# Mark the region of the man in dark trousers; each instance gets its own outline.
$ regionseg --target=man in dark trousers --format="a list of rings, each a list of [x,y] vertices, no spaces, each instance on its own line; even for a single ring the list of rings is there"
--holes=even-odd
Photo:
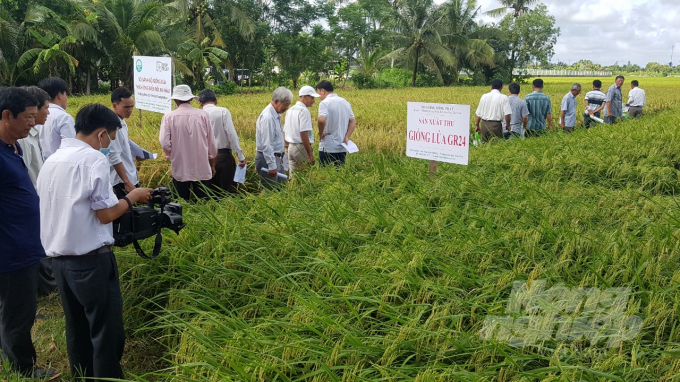
[[[66,340],[72,376],[99,380],[103,378],[124,378],[120,362],[123,353],[125,337],[123,325],[122,304],[117,264],[111,246],[114,242],[111,222],[121,216],[135,203],[149,201],[151,188],[134,188],[120,201],[115,195],[111,186],[109,161],[106,156],[121,124],[118,116],[103,104],[86,105],[77,113],[75,126],[76,138],[64,138],[59,149],[45,161],[38,179],[38,194],[40,198],[41,239],[47,255],[53,258],[53,269],[60,292],[66,323]]]
[[[22,159],[23,149],[17,141],[28,136],[35,123],[35,119],[38,113],[38,100],[23,89],[15,88],[0,89],[0,284],[0,340],[3,357],[8,359],[10,367],[25,376],[42,378],[53,374],[52,370],[34,369],[36,354],[31,337],[37,306],[37,294],[39,263],[45,255],[40,236],[40,223],[39,200],[25,164]]]

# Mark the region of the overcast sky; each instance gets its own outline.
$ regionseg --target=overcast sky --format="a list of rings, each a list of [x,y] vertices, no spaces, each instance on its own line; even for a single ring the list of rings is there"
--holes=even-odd
[[[616,63],[625,64],[628,60],[643,67],[649,62],[669,63],[671,59],[671,47],[676,44],[673,59],[674,65],[680,65],[680,0],[541,0],[549,8],[549,13],[555,17],[557,25],[562,30],[555,46],[555,54],[551,61],[574,62],[580,59],[587,59],[600,64],[608,65]],[[498,0],[477,0],[482,13],[500,6]],[[482,20],[492,23],[493,19],[483,15]]]

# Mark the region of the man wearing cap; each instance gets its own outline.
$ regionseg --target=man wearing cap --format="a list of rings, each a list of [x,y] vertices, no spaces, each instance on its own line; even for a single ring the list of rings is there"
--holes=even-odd
[[[215,176],[211,179],[212,186],[216,191],[236,193],[236,185],[234,181],[234,176],[236,169],[236,164],[232,152],[237,154],[239,161],[238,165],[243,168],[246,164],[246,159],[240,146],[240,142],[234,126],[230,111],[226,108],[217,106],[217,98],[215,92],[209,89],[204,89],[199,94],[198,99],[202,109],[209,114],[211,126],[214,135],[218,150],[217,156],[215,160]]]
[[[274,90],[271,103],[262,111],[256,123],[256,147],[257,153],[255,159],[255,164],[263,186],[268,189],[273,189],[282,178],[278,175],[279,171],[283,172],[282,160],[285,148],[281,123],[281,114],[285,112],[290,106],[293,96],[292,92],[284,87],[280,87]]]
[[[217,155],[217,147],[210,123],[210,116],[206,111],[190,106],[191,100],[198,98],[193,95],[188,85],[176,85],[173,90],[172,97],[178,108],[164,115],[161,122],[159,139],[165,155],[171,162],[173,179],[173,183],[180,197],[189,201],[192,191],[198,198],[207,199],[209,194],[210,181],[215,174],[215,159]]]
[[[629,116],[633,118],[640,118],[642,115],[642,109],[646,102],[646,98],[645,91],[639,87],[639,83],[636,79],[631,82],[631,90],[629,93],[628,103],[625,105],[629,107]]]
[[[314,142],[312,119],[309,109],[320,95],[310,86],[303,86],[299,92],[300,99],[294,106],[290,108],[286,114],[284,128],[285,139],[288,144],[288,157],[291,175],[295,171],[299,171],[310,165],[315,165],[315,159],[312,149],[312,145]]]
[[[560,126],[565,133],[570,133],[574,131],[576,122],[576,116],[577,102],[576,98],[581,92],[581,85],[578,83],[574,83],[571,88],[571,91],[564,96],[560,108],[561,112],[560,117]]]

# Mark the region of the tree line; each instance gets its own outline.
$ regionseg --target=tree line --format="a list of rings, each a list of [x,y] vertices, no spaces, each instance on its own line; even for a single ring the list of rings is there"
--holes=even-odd
[[[103,82],[111,87],[132,85],[132,55],[173,56],[178,80],[198,90],[211,85],[227,93],[236,86],[267,86],[290,85],[296,89],[300,82],[316,83],[322,76],[343,84],[349,80],[359,88],[397,85],[450,85],[461,81],[461,72],[471,81],[486,83],[493,78],[512,79],[512,68],[549,63],[559,31],[546,6],[534,0],[501,0],[503,7],[486,13],[505,16],[498,22],[490,24],[479,22],[482,11],[475,0],[448,0],[438,5],[432,0],[357,0],[352,3],[338,0],[0,0],[0,86],[33,84],[46,76],[58,76],[67,80],[72,92],[87,94],[96,91]]]

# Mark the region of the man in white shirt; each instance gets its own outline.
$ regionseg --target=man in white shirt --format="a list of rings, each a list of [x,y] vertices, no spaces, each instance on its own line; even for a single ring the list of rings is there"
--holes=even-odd
[[[201,108],[209,114],[211,127],[214,135],[218,150],[217,156],[215,159],[215,174],[211,181],[211,185],[216,192],[222,192],[235,193],[237,189],[234,179],[236,168],[236,163],[232,153],[235,152],[239,160],[238,166],[243,168],[246,164],[246,159],[240,146],[240,142],[234,126],[230,111],[226,108],[217,106],[217,97],[214,91],[209,89],[205,89],[200,92],[198,98]]]
[[[135,102],[130,91],[126,88],[120,87],[113,91],[111,96],[112,108],[114,112],[120,118],[121,126],[116,135],[117,137],[111,144],[109,153],[107,156],[111,165],[110,177],[112,181],[113,189],[115,194],[118,198],[122,198],[128,193],[134,189],[139,187],[139,181],[137,169],[133,152],[144,152],[133,140],[129,139],[129,132],[125,119],[129,118],[134,110]],[[137,159],[141,161],[146,159],[138,156]]]
[[[76,378],[124,378],[120,362],[124,347],[125,337],[122,314],[122,302],[117,265],[111,246],[114,242],[111,222],[121,216],[135,203],[149,201],[151,189],[135,188],[122,201],[115,197],[110,182],[110,164],[106,156],[120,126],[120,118],[103,104],[87,105],[77,113],[76,138],[65,138],[60,149],[47,159],[38,178],[38,194],[40,198],[40,227],[41,239],[47,255],[53,258],[53,267],[59,289],[66,320],[66,341],[72,376]]]
[[[321,165],[335,164],[337,166],[344,164],[347,152],[342,143],[347,144],[356,127],[356,120],[352,109],[350,103],[343,98],[334,93],[334,87],[328,80],[322,80],[316,87],[316,91],[320,95],[321,101],[319,105],[318,120],[319,138],[320,142],[319,147],[319,157]]]
[[[286,183],[278,173],[283,171],[283,167],[282,160],[285,148],[281,120],[281,114],[285,112],[290,106],[293,96],[292,92],[284,87],[280,87],[274,90],[271,103],[261,112],[256,123],[256,147],[257,153],[255,159],[256,168],[263,186],[268,189],[272,189],[277,186],[277,183]]]
[[[643,113],[643,108],[646,102],[646,98],[645,91],[639,87],[639,83],[636,79],[631,82],[631,90],[629,93],[629,97],[627,105],[629,109],[628,113],[630,117],[635,118],[640,118]]]
[[[287,111],[285,118],[284,129],[285,139],[288,144],[288,157],[291,176],[294,171],[298,171],[303,169],[309,165],[315,165],[315,158],[312,149],[312,145],[314,142],[312,119],[309,109],[320,95],[310,86],[303,86],[299,92],[299,101]]]
[[[76,133],[74,127],[74,120],[66,111],[68,104],[68,86],[66,82],[59,78],[54,77],[42,80],[38,86],[48,93],[51,98],[49,108],[49,115],[43,127],[39,132],[44,159],[46,159],[59,149],[62,139],[67,138],[74,138]]]
[[[505,120],[506,131],[511,132],[511,120],[512,110],[510,105],[508,96],[501,94],[503,86],[502,80],[497,79],[492,81],[491,86],[492,90],[481,97],[480,102],[476,111],[476,132],[480,132],[484,141],[488,141],[494,137],[503,139],[504,137],[502,120]]]
[[[38,112],[35,119],[36,126],[33,127],[26,138],[18,140],[23,150],[22,158],[28,170],[29,175],[34,186],[37,187],[37,178],[44,162],[42,150],[40,143],[40,136],[39,131],[46,121],[49,114],[49,103],[50,97],[45,91],[35,86],[31,86],[23,88],[39,101]],[[41,295],[48,295],[57,289],[56,282],[52,271],[51,260],[48,256],[40,260],[38,279],[38,293]]]

